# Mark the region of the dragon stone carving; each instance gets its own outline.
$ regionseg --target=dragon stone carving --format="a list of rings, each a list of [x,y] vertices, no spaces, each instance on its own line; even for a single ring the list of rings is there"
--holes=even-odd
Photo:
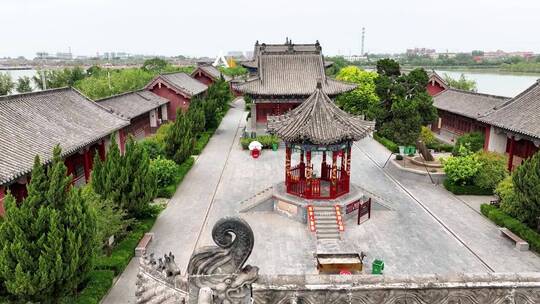
[[[211,289],[213,294],[213,303],[220,304],[234,304],[249,303],[251,296],[251,284],[257,280],[258,276],[258,268],[248,265],[244,266],[252,251],[254,244],[254,237],[251,228],[247,222],[242,219],[235,217],[228,217],[219,220],[214,226],[212,232],[212,237],[217,246],[213,246],[203,247],[196,250],[191,257],[188,267],[188,272],[190,287],[190,294],[199,294],[199,290],[206,287]],[[198,303],[194,301],[190,297],[190,303]]]

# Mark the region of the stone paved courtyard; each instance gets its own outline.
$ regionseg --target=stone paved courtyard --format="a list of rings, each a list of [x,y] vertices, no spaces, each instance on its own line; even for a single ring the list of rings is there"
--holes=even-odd
[[[367,253],[367,264],[377,258],[385,261],[385,274],[402,274],[472,272],[526,272],[540,271],[540,257],[531,252],[518,252],[510,241],[499,236],[496,226],[483,217],[476,211],[438,185],[434,185],[425,177],[406,174],[392,168],[390,164],[382,168],[390,153],[370,137],[355,144],[352,154],[352,182],[383,199],[388,210],[379,209],[372,211],[372,218],[358,227],[353,219],[345,223],[344,241],[353,249]],[[242,101],[238,100],[226,116],[216,133],[198,159],[164,212],[159,217],[153,229],[155,239],[148,250],[159,255],[171,251],[176,255],[176,261],[184,274],[190,255],[195,247],[213,244],[210,233],[214,223],[221,217],[234,215],[244,217],[252,227],[255,235],[255,246],[248,263],[259,267],[262,274],[287,274],[316,273],[314,254],[316,243],[314,234],[308,230],[307,226],[273,213],[265,212],[238,213],[239,202],[284,178],[284,153],[283,148],[276,152],[264,150],[261,157],[256,160],[252,159],[247,151],[241,150],[238,139],[245,124],[245,114]],[[137,262],[134,258],[103,303],[134,303],[134,297]]]

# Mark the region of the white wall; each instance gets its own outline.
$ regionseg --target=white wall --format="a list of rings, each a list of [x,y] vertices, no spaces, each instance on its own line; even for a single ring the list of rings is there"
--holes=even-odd
[[[496,152],[504,154],[506,150],[507,137],[505,132],[502,132],[502,130],[496,127],[492,126],[491,125],[490,130],[488,149],[489,151]]]

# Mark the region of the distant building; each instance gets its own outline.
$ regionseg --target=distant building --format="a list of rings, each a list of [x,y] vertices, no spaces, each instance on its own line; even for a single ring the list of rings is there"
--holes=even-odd
[[[430,57],[432,54],[433,56],[436,52],[436,50],[435,49],[423,48],[415,48],[413,49],[408,49],[406,50],[406,54],[407,56],[411,56]]]
[[[200,64],[190,75],[195,79],[203,83],[208,86],[212,85],[216,81],[222,76],[226,81],[230,81],[232,77],[222,74],[219,69],[209,64]]]
[[[169,100],[170,102],[167,115],[168,119],[172,120],[176,120],[176,112],[179,108],[186,112],[192,100],[195,97],[202,95],[207,91],[208,87],[207,85],[193,78],[185,73],[182,72],[178,73],[171,73],[158,75],[144,88],[160,96]]]
[[[73,56],[71,52],[57,52],[56,55],[56,59],[63,60],[72,60],[73,58]]]

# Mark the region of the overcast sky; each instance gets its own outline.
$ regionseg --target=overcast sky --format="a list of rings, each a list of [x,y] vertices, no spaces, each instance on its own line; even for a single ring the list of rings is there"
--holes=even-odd
[[[365,50],[372,53],[391,52],[403,52],[406,48],[419,47],[435,48],[439,51],[469,51],[474,49],[491,50],[527,50],[540,53],[540,0],[450,0],[446,1],[404,0],[376,0],[372,1],[350,0],[258,0],[96,0],[0,0],[0,57],[23,55],[32,59],[37,51],[57,52],[71,50],[76,55],[93,55],[97,52],[118,51],[141,54],[215,56],[219,51],[252,50],[255,40],[271,43],[282,43],[288,35],[296,43],[311,43],[318,39],[326,55],[359,53],[362,26],[366,28]]]

